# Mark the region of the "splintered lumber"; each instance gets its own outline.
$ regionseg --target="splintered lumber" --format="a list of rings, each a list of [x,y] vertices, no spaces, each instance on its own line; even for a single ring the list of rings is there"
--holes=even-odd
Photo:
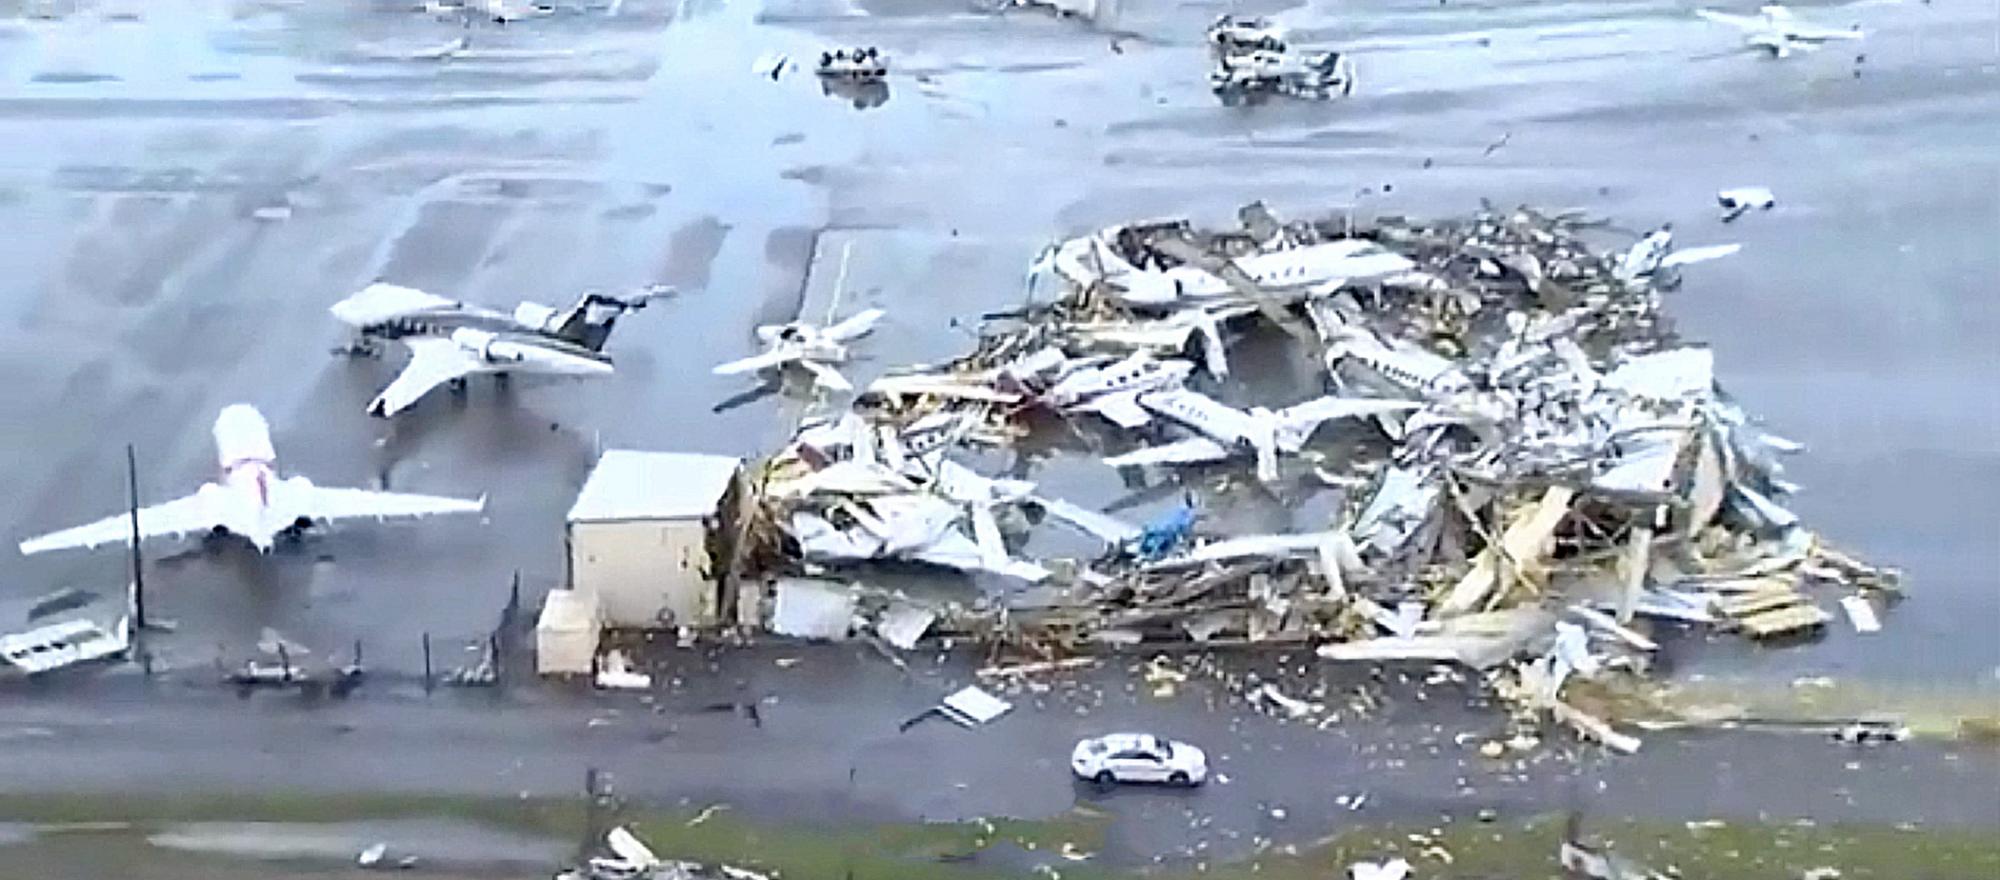
[[[1642,527],[1634,529],[1623,562],[1624,586],[1620,599],[1616,621],[1621,624],[1630,622],[1640,595],[1645,588],[1654,536],[1653,529]]]
[[[1817,606],[1809,604],[1800,604],[1751,615],[1740,619],[1736,622],[1748,636],[1763,639],[1817,628],[1823,626],[1832,619],[1832,615]]]
[[[1023,676],[1052,672],[1069,671],[1093,666],[1100,662],[1098,658],[1090,657],[1076,657],[1058,660],[1032,662],[1008,666],[991,666],[979,669],[976,674],[982,678],[1003,678]]]
[[[1479,607],[1492,592],[1505,589],[1502,573],[1510,573],[1513,579],[1537,581],[1546,574],[1541,561],[1552,549],[1555,529],[1569,510],[1574,491],[1566,486],[1554,486],[1549,488],[1538,502],[1518,513],[1500,538],[1498,547],[1488,546],[1476,558],[1472,568],[1453,588],[1438,608],[1440,616],[1462,615]]]
[[[1785,589],[1771,589],[1729,597],[1718,602],[1716,607],[1724,616],[1738,620],[1806,602],[1805,596],[1786,587]]]
[[[1570,725],[1581,734],[1626,754],[1636,753],[1641,746],[1641,741],[1636,737],[1618,732],[1606,722],[1563,702],[1558,701],[1552,704],[1552,713],[1556,719]]]

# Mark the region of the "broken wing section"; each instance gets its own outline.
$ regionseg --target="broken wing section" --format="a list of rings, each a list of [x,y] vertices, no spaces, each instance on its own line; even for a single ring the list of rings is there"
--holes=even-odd
[[[1103,395],[1076,407],[1078,411],[1095,413],[1124,428],[1135,428],[1151,422],[1151,414],[1137,403],[1139,392],[1128,391]]]
[[[1144,448],[1105,458],[1104,462],[1112,467],[1203,462],[1220,460],[1230,456],[1230,450],[1214,440],[1203,437],[1195,437],[1156,446]]]
[[[210,530],[220,524],[208,500],[210,492],[221,491],[221,487],[210,483],[194,494],[160,504],[142,508],[138,512],[140,539],[164,536],[177,537]],[[121,513],[97,521],[22,541],[18,546],[23,556],[50,551],[80,547],[91,548],[112,543],[130,543],[132,533],[129,513]]]

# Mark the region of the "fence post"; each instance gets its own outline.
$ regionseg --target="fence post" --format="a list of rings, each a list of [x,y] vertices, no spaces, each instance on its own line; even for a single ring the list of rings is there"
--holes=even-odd
[[[430,693],[434,687],[431,642],[430,634],[426,630],[422,635],[423,669],[425,693]]]

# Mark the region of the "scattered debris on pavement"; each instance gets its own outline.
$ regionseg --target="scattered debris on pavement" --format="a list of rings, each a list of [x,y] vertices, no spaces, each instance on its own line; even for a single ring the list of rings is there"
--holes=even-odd
[[[1394,858],[1381,862],[1360,861],[1349,865],[1348,874],[1350,880],[1403,880],[1409,876],[1411,867],[1407,861],[1401,858]]]
[[[729,865],[707,865],[695,862],[662,859],[626,828],[620,825],[606,834],[604,845],[609,854],[590,858],[583,867],[564,870],[554,875],[556,880],[770,880],[770,875]]]
[[[1723,222],[1732,222],[1743,214],[1754,209],[1768,210],[1774,207],[1776,202],[1774,194],[1768,188],[1758,187],[1741,187],[1719,191],[1717,200],[1724,211]]]
[[[842,48],[822,52],[816,70],[818,76],[856,81],[880,81],[888,74],[888,59],[874,46],[848,49]]]

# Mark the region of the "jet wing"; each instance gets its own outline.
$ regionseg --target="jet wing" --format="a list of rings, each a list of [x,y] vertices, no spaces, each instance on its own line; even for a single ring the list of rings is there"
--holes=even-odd
[[[367,407],[371,415],[386,417],[405,409],[437,386],[451,380],[462,378],[478,369],[479,361],[452,340],[432,337],[410,337],[405,340],[412,353],[411,359],[402,372]]]
[[[1043,508],[1051,517],[1067,523],[1112,545],[1118,545],[1137,540],[1141,535],[1143,530],[1136,526],[1109,515],[1085,508],[1063,499],[1037,497],[1031,499]]]
[[[813,375],[818,384],[836,391],[851,391],[853,387],[851,383],[834,368],[807,358],[800,358],[797,363]]]
[[[1860,39],[1865,35],[1861,30],[1794,26],[1785,33],[1793,40],[1817,42]]]
[[[1076,407],[1077,410],[1096,413],[1124,428],[1133,428],[1145,425],[1151,421],[1151,414],[1137,403],[1138,392],[1129,391],[1103,395]]]
[[[1663,268],[1685,265],[1712,260],[1731,255],[1741,250],[1741,244],[1726,244],[1684,249],[1671,252],[1659,261],[1659,266]]]
[[[201,493],[197,493],[160,504],[141,508],[138,513],[140,535],[142,539],[160,536],[179,536],[211,530],[218,523]],[[130,513],[121,513],[97,521],[22,541],[18,546],[23,556],[56,550],[80,547],[91,548],[110,543],[129,543],[132,535]]]
[[[841,342],[861,336],[872,330],[874,326],[885,314],[882,309],[867,309],[824,328],[823,334],[826,338],[836,342]]]
[[[1712,22],[1724,24],[1746,31],[1750,31],[1763,28],[1767,26],[1766,20],[1756,17],[1737,15],[1706,9],[1697,9],[1695,15]]]
[[[1219,460],[1229,457],[1230,450],[1213,440],[1203,437],[1194,437],[1175,442],[1141,449],[1104,459],[1106,464],[1115,467],[1156,464],[1188,463]]]
[[[1275,412],[1282,426],[1314,426],[1323,421],[1340,418],[1367,417],[1383,414],[1418,409],[1421,405],[1413,401],[1379,398],[1355,398],[1323,396]]]
[[[485,497],[474,500],[416,494],[386,492],[352,488],[336,488],[315,486],[302,478],[295,477],[279,483],[281,497],[272,499],[274,509],[282,502],[286,511],[316,519],[329,521],[360,518],[411,518],[454,513],[475,513],[484,510]]]
[[[339,320],[357,328],[378,324],[420,312],[462,308],[462,303],[406,286],[377,282],[370,285],[330,307],[329,311]]]
[[[796,353],[785,349],[775,348],[759,354],[718,365],[712,369],[712,373],[718,375],[726,375],[757,371],[780,365],[794,358]]]

